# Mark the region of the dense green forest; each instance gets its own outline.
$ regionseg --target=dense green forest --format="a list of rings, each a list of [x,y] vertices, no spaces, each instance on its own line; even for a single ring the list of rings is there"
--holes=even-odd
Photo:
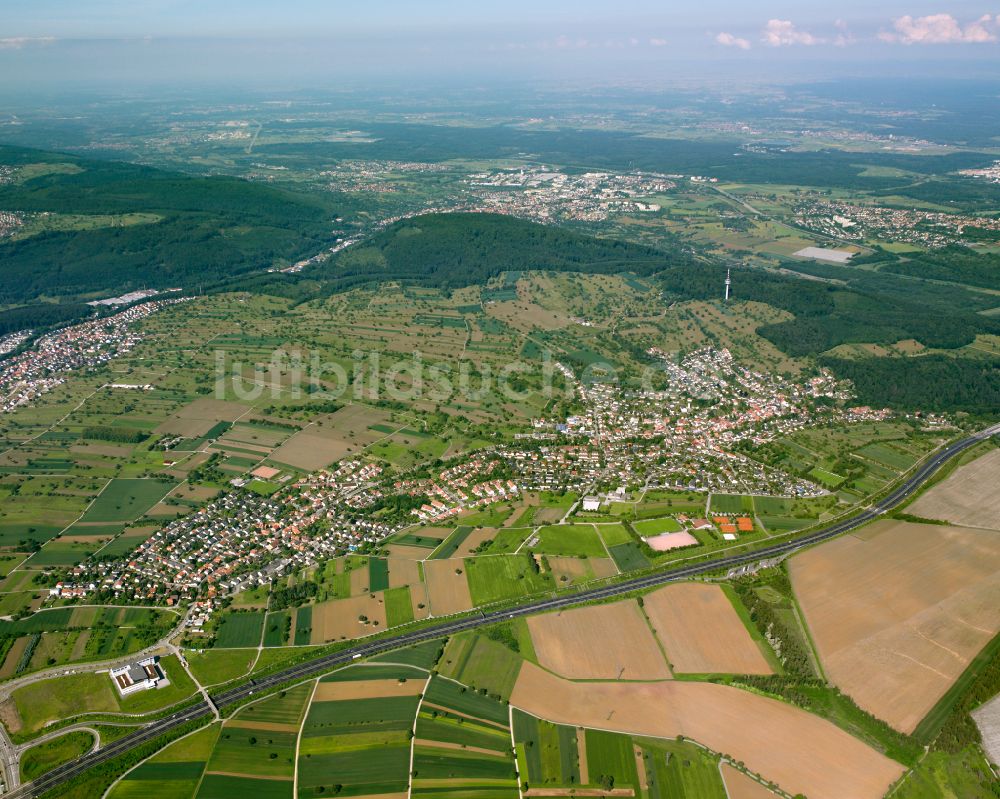
[[[930,348],[958,348],[972,343],[979,332],[1000,333],[1000,320],[974,313],[977,303],[991,304],[988,298],[975,296],[959,287],[952,292],[943,287],[916,281],[901,283],[875,273],[822,266],[816,271],[848,273],[851,281],[845,284],[803,280],[795,277],[744,268],[733,270],[732,294],[735,299],[759,301],[795,314],[795,319],[761,327],[758,332],[786,353],[795,356],[817,355],[841,344],[854,343],[891,344],[904,339],[915,339]],[[720,265],[701,265],[696,269],[672,266],[660,274],[666,292],[682,299],[713,299],[718,297],[727,267]]]
[[[485,283],[505,271],[545,270],[596,273],[633,272],[639,274],[650,274],[678,261],[692,265],[694,257],[681,251],[670,255],[646,246],[610,239],[599,239],[565,230],[495,214],[456,214],[426,215],[398,222],[364,243],[340,253],[323,266],[310,271],[309,275],[340,283],[361,278],[368,281],[398,280],[447,289]]]
[[[13,332],[29,328],[45,328],[82,319],[95,313],[94,309],[84,303],[38,303],[30,305],[14,307],[4,311],[0,311],[0,336]]]
[[[820,363],[830,368],[837,374],[854,382],[859,401],[876,407],[915,408],[936,411],[950,411],[961,410],[995,416],[1000,404],[1000,360],[950,357],[942,355],[930,355],[917,358],[876,357],[859,359],[821,358]]]
[[[905,260],[896,259],[881,266],[880,271],[935,280],[954,282],[996,290],[1000,290],[1000,256],[993,254],[980,254],[966,247],[955,246],[910,257]]]
[[[331,244],[334,212],[330,199],[301,195],[228,177],[199,178],[118,162],[87,161],[74,156],[0,147],[0,164],[52,165],[49,169],[34,167],[33,177],[0,185],[0,207],[8,211],[89,214],[149,213],[162,217],[157,223],[46,233],[0,244],[0,268],[5,276],[0,286],[0,304],[22,302],[44,295],[81,295],[143,287],[194,286],[288,262],[314,253]]]

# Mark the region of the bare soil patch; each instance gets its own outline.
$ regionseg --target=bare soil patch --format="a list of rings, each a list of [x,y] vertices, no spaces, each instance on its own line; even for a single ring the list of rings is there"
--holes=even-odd
[[[418,562],[410,559],[390,556],[388,560],[389,580],[389,584],[390,588],[408,586],[415,586],[421,583],[420,576],[420,568]]]
[[[360,450],[360,445],[315,434],[308,429],[295,434],[273,452],[270,457],[277,462],[309,471],[319,470],[342,458],[350,452]]]
[[[359,680],[340,682],[320,682],[317,687],[312,701],[336,701],[387,697],[420,695],[426,682],[416,680],[409,680],[401,684],[398,680]]]
[[[434,616],[444,616],[469,610],[473,605],[463,564],[448,560],[427,560],[423,565],[430,610]],[[456,575],[456,570],[461,572]]]
[[[634,599],[611,604],[590,606],[528,617],[528,623],[539,664],[563,676],[575,679],[652,680],[668,679],[671,675],[658,644]]]
[[[669,662],[675,672],[695,673],[771,674],[773,670],[758,645],[750,635],[721,586],[696,583],[679,583],[666,586],[644,597],[644,610],[666,651]]]
[[[367,593],[361,596],[319,603],[313,607],[312,621],[311,644],[321,644],[333,641],[358,638],[386,629],[385,608],[382,593],[378,592],[373,600]],[[363,623],[359,616],[365,616],[369,623]]]
[[[497,528],[484,527],[480,529],[476,529],[471,532],[458,548],[450,557],[450,559],[460,560],[473,554],[474,550],[485,541],[492,540],[497,534]]]
[[[909,512],[920,517],[947,521],[957,525],[1000,530],[1000,449],[994,449],[979,458],[958,468],[954,473],[921,496],[910,507]]]
[[[511,698],[511,704],[541,718],[558,723],[599,728],[633,734],[667,738],[683,735],[717,752],[723,752],[780,785],[788,794],[802,793],[813,799],[880,799],[905,768],[857,740],[833,724],[783,702],[719,684],[682,681],[666,681],[651,683],[579,683],[561,679],[530,663],[524,663]]]
[[[870,527],[874,534],[863,539],[849,536],[833,540],[790,559],[791,580],[829,679],[865,709],[903,731],[910,733],[984,646],[1000,629],[1000,537],[992,531],[882,520]]]
[[[721,768],[722,776],[729,799],[773,799],[777,795],[748,775],[727,763],[722,763]]]

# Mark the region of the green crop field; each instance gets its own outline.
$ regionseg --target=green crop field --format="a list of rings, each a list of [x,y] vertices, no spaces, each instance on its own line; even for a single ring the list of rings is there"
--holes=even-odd
[[[384,661],[394,663],[408,664],[423,669],[432,669],[438,661],[443,645],[443,639],[435,639],[400,649],[390,651],[370,659],[374,662]]]
[[[536,565],[526,552],[516,555],[507,555],[470,558],[464,560],[471,596],[474,604],[482,605],[506,599],[512,599],[526,596],[554,588],[554,583],[550,574],[540,574]]]
[[[711,494],[711,512],[729,515],[735,515],[749,513],[753,513],[753,501],[752,497],[747,496],[724,494]]]
[[[521,775],[532,788],[579,787],[581,779],[576,729],[538,719],[520,711],[515,711],[513,715],[515,741],[519,756],[527,769],[527,776]]]
[[[499,696],[504,700],[508,699],[516,681],[522,662],[522,657],[506,646],[479,634],[467,634],[451,639],[440,667],[441,673],[475,689],[486,689],[489,694]]]
[[[600,784],[611,778],[615,787],[638,786],[637,769],[631,739],[627,736],[621,734],[588,729],[586,733],[586,757],[590,782],[594,784]]]
[[[435,559],[445,559],[449,558],[457,552],[460,547],[472,532],[474,528],[470,526],[465,525],[459,527],[446,539],[442,545],[435,550],[431,557]]]
[[[161,499],[174,487],[174,483],[151,479],[114,478],[82,516],[81,522],[126,522],[135,520],[141,516]]]
[[[227,612],[222,615],[216,637],[216,648],[256,647],[260,644],[265,615],[263,611],[242,612]]]
[[[263,643],[264,647],[278,647],[286,645],[291,622],[291,611],[285,610],[267,614],[265,625]]]
[[[297,609],[296,614],[296,618],[294,642],[295,646],[306,645],[310,644],[310,639],[312,620],[312,607],[308,605]]]
[[[253,797],[253,799],[293,799],[293,780],[265,779],[206,773],[199,787],[196,799],[232,799],[232,797]]]
[[[466,687],[440,677],[434,677],[425,693],[425,700],[439,706],[453,710],[461,714],[489,721],[506,726],[508,722],[508,714],[506,706],[492,698],[470,690]]]
[[[675,519],[671,517],[634,522],[633,526],[637,533],[644,537],[651,537],[665,533],[677,532],[683,529],[681,524]],[[608,541],[609,546],[613,545]],[[624,542],[615,542],[618,543],[626,543]]]
[[[539,541],[531,547],[532,551],[541,554],[586,557],[607,557],[607,552],[594,526],[587,524],[575,524],[543,527],[536,534]]]
[[[301,723],[305,710],[306,705],[312,693],[312,685],[304,684],[295,687],[264,700],[247,706],[239,712],[237,718],[242,722],[249,723],[285,724],[297,726]]]
[[[719,771],[719,759],[691,743],[672,741],[663,741],[643,745],[642,755],[650,788],[650,799],[727,799],[727,793]]]
[[[651,563],[643,553],[638,544],[634,542],[618,545],[609,548],[609,551],[618,568],[623,572],[645,569],[650,567]]]
[[[411,622],[414,618],[412,601],[409,587],[403,587],[386,590],[384,596],[386,614],[388,627],[392,627]]]
[[[108,799],[143,799],[150,796],[165,797],[169,799],[191,799],[194,795],[220,731],[220,726],[215,724],[183,738],[171,744],[127,774],[109,792]]]
[[[369,591],[373,592],[385,590],[389,587],[389,580],[388,561],[384,558],[371,557],[368,562],[368,568],[369,574],[368,581]]]

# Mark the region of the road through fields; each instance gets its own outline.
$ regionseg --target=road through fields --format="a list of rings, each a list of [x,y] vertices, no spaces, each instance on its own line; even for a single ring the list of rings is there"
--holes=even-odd
[[[517,607],[456,620],[360,645],[299,664],[211,697],[211,702],[202,702],[156,722],[103,748],[63,765],[6,795],[12,799],[27,799],[38,796],[93,767],[129,751],[187,722],[215,714],[214,706],[221,709],[280,684],[317,675],[357,659],[494,623],[502,620],[612,597],[710,572],[784,555],[857,529],[904,502],[947,461],[993,435],[1000,434],[1000,423],[954,443],[933,455],[887,496],[853,516],[795,539],[745,553],[718,558],[691,565],[655,573],[565,596],[534,601]]]

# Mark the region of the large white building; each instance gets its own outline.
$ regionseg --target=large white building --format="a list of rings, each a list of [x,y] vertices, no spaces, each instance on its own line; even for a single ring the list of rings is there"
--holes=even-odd
[[[157,687],[159,681],[167,679],[159,663],[158,657],[153,656],[142,660],[115,668],[110,670],[110,676],[118,691],[123,696],[139,691]]]

